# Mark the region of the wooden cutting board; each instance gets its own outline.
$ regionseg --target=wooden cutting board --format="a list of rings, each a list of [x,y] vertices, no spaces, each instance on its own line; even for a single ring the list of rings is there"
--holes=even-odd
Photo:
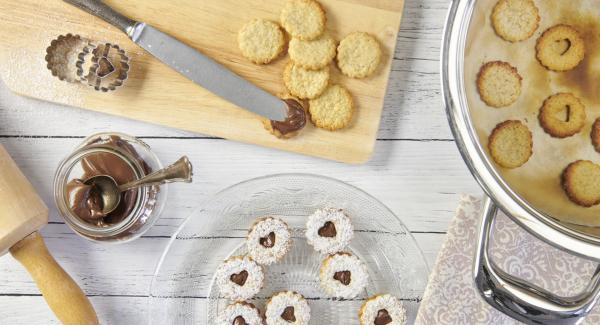
[[[352,31],[366,31],[376,36],[383,45],[383,62],[374,76],[363,80],[350,79],[343,76],[333,67],[333,82],[344,84],[353,95],[358,110],[350,127],[342,131],[330,132],[309,125],[300,136],[290,140],[280,140],[265,131],[259,118],[212,94],[172,70],[135,45],[123,34],[108,24],[59,0],[0,0],[0,77],[13,92],[30,97],[229,139],[351,163],[362,163],[368,160],[373,150],[379,126],[393,56],[404,4],[404,0],[320,0],[327,13],[328,28],[338,40]],[[267,66],[254,65],[240,55],[236,39],[238,30],[251,18],[264,18],[277,21],[283,4],[283,0],[134,0],[126,1],[110,0],[105,2],[122,13],[134,19],[146,22],[174,36],[210,56],[242,76],[275,94],[284,93],[282,71],[288,59],[287,55]],[[68,33],[78,34],[93,40],[112,42],[126,49],[131,59],[131,71],[125,86],[112,93],[102,93],[80,84],[69,84],[51,76],[44,59],[46,48],[55,37]]]

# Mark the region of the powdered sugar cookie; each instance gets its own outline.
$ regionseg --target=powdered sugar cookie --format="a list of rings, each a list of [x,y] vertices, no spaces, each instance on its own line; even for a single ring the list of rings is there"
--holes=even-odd
[[[281,24],[289,34],[296,38],[303,40],[312,40],[318,37],[324,32],[326,23],[326,18],[324,10],[318,2],[313,0],[288,0],[285,4],[280,16]]]
[[[264,282],[264,273],[262,267],[256,263],[253,259],[247,256],[236,256],[224,261],[218,268],[215,276],[217,284],[223,297],[231,299],[235,301],[240,301],[249,299],[255,296],[263,286]]]
[[[330,77],[329,68],[327,67],[320,70],[311,70],[305,69],[291,62],[289,62],[284,71],[283,79],[286,87],[291,94],[302,99],[311,99],[316,97],[323,93],[329,82]]]
[[[231,304],[223,310],[219,316],[217,321],[217,325],[263,325],[263,318],[261,317],[260,310],[250,303],[242,302],[238,302]]]
[[[320,284],[325,293],[333,297],[349,299],[355,297],[366,288],[368,279],[368,273],[365,264],[355,256],[349,253],[344,252],[340,252],[326,258],[322,263],[320,270]]]
[[[249,254],[258,264],[269,265],[278,261],[289,251],[292,242],[290,230],[287,224],[282,219],[271,217],[265,217],[257,220],[250,230],[246,240],[246,244]]]
[[[337,64],[344,75],[354,78],[363,78],[371,75],[377,68],[381,60],[382,53],[380,44],[374,37],[367,33],[361,32],[354,32],[345,37],[340,43],[337,50]]]
[[[369,298],[362,306],[359,312],[360,325],[385,325],[383,324],[392,325],[401,325],[405,324],[407,320],[406,311],[401,301],[389,294],[379,295]]]
[[[342,209],[330,209],[319,209],[308,218],[307,223],[306,237],[309,244],[313,246],[316,251],[326,254],[332,254],[343,250],[349,243],[353,237],[354,233],[354,229],[349,217],[344,213]]]
[[[325,33],[317,39],[309,41],[304,41],[294,37],[290,42],[288,52],[292,61],[296,64],[306,69],[315,70],[321,69],[327,66],[334,58],[336,54],[336,42],[329,34]]]
[[[238,44],[243,56],[255,63],[260,64],[265,64],[270,62],[279,56],[283,51],[285,44],[285,38],[283,32],[277,24],[271,21],[262,19],[254,19],[244,25],[238,34]]]
[[[285,291],[276,294],[267,302],[265,316],[267,325],[305,325],[309,323],[310,319],[310,307],[303,296],[295,292]]]

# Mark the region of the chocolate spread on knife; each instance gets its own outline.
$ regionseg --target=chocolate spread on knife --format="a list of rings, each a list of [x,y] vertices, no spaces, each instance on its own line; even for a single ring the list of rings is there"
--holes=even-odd
[[[102,201],[99,193],[93,184],[89,185],[84,184],[84,180],[97,175],[110,175],[120,185],[132,181],[136,179],[135,171],[130,167],[128,163],[118,156],[111,153],[94,153],[82,158],[80,163],[84,173],[79,178],[73,179],[67,184],[67,194],[69,201],[70,207],[75,214],[84,221],[93,224],[113,224],[118,223],[125,219],[133,210],[135,206],[137,198],[137,190],[134,189],[121,193],[121,199],[120,203],[115,210],[105,216],[102,212]],[[129,153],[141,163],[147,173],[149,168],[132,146],[116,136],[112,136],[107,145],[117,147]]]
[[[276,121],[271,120],[271,125],[274,129],[279,131],[283,135],[298,131],[304,128],[306,124],[306,112],[304,108],[300,102],[294,99],[284,99],[284,101],[288,107],[288,115],[284,122]]]

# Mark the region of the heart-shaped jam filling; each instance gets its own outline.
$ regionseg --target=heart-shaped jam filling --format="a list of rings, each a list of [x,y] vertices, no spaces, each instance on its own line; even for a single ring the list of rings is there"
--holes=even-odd
[[[287,307],[286,307],[281,315],[280,314],[281,318],[288,322],[295,322],[296,320],[294,307],[293,306],[289,306]]]
[[[233,274],[230,276],[230,280],[240,286],[242,286],[245,284],[249,274],[248,273],[246,270],[244,270],[239,273],[235,274]]]
[[[337,271],[339,272],[335,272],[334,276],[332,277],[336,280],[347,286],[348,285],[351,283],[351,272],[349,271]]]
[[[330,237],[335,237],[337,234],[336,228],[334,223],[330,221],[327,221],[318,231],[318,235],[322,237],[327,237],[332,238]]]
[[[248,325],[245,320],[242,316],[237,316],[234,320],[232,324],[233,325]]]
[[[393,321],[391,317],[386,309],[380,309],[378,312],[376,317],[374,321],[374,325],[385,325],[390,323]]]
[[[261,245],[266,248],[272,248],[275,244],[276,236],[274,232],[270,232],[267,237],[261,237],[259,240],[260,245]]]

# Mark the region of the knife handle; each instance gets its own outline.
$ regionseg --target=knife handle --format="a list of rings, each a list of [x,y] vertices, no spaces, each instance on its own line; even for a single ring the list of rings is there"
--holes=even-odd
[[[133,30],[137,22],[119,13],[106,4],[99,0],[63,0],[63,1],[102,19],[116,27],[122,31],[129,35]]]

